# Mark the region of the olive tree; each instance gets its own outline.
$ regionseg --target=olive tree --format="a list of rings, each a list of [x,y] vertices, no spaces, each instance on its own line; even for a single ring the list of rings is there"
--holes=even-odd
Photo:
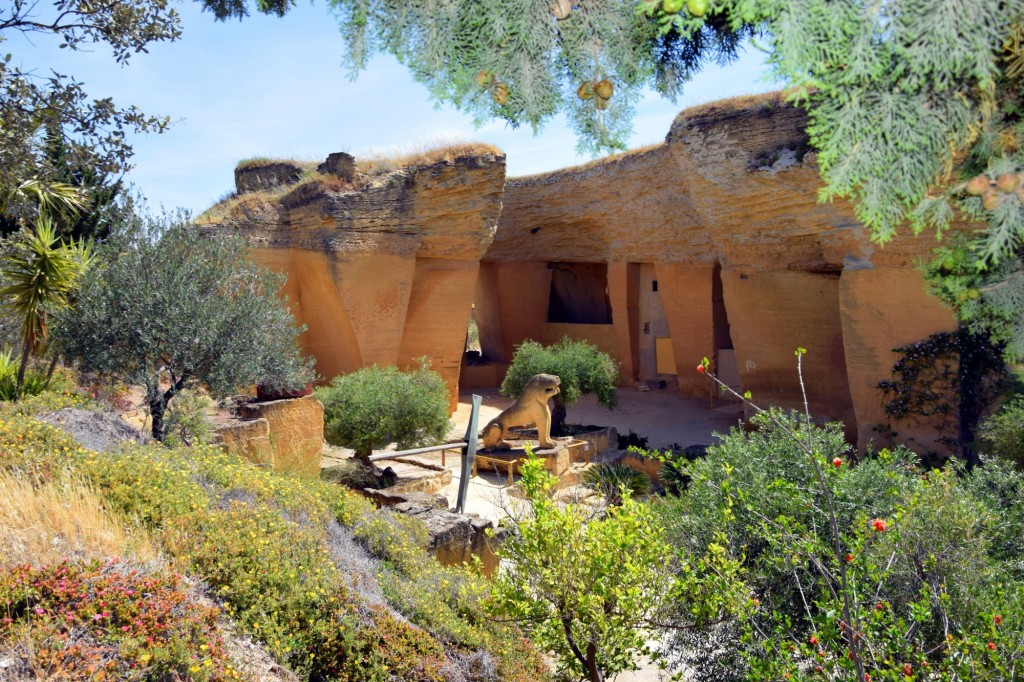
[[[565,337],[560,342],[546,347],[536,341],[528,340],[517,347],[500,389],[503,395],[513,398],[519,394],[533,376],[539,373],[553,374],[561,379],[560,392],[553,398],[552,431],[554,435],[565,435],[566,407],[573,405],[583,394],[594,393],[599,403],[612,410],[617,406],[618,366],[610,356],[588,342]]]
[[[443,439],[450,429],[448,392],[441,375],[425,366],[410,372],[404,372],[393,366],[374,366],[336,377],[329,386],[316,389],[316,394],[325,407],[325,439],[331,444],[355,449],[357,457],[367,459],[373,450],[393,442],[404,448]]]
[[[145,386],[154,439],[163,440],[166,431],[165,414],[171,399],[194,382],[202,382],[214,393],[225,394],[240,387],[260,382],[278,390],[302,387],[314,378],[311,361],[302,357],[295,342],[299,330],[283,300],[278,295],[284,280],[247,260],[241,240],[206,236],[188,225],[181,215],[146,221],[146,225],[100,252],[100,262],[83,277],[76,306],[62,313],[54,337],[61,351],[81,369],[116,376]]]

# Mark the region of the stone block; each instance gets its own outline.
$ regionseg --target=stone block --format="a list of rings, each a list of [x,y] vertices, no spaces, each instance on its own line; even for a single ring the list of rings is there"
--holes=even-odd
[[[233,420],[228,423],[217,426],[214,433],[214,441],[222,446],[226,452],[239,456],[259,465],[272,466],[274,457],[270,437],[270,425],[266,419],[255,419],[246,421]]]
[[[246,404],[240,407],[241,416],[247,420],[264,420],[268,423],[271,448],[270,466],[275,470],[296,473],[312,477],[319,476],[321,451],[323,447],[323,434],[324,414],[322,405],[313,395],[300,398]]]
[[[355,176],[355,158],[350,154],[343,152],[336,152],[328,155],[327,159],[317,167],[317,171],[324,174],[334,175],[347,181],[352,182]]]
[[[278,186],[296,183],[302,176],[302,168],[295,164],[282,162],[268,164],[235,169],[235,182],[237,193],[245,193],[274,188]]]

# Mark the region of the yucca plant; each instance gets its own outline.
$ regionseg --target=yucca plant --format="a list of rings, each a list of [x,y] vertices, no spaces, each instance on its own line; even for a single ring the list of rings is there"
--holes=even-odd
[[[610,505],[617,506],[622,504],[624,488],[632,496],[645,496],[651,493],[651,479],[645,474],[619,462],[613,463],[604,463],[585,471],[582,480],[583,485],[596,491],[604,496]]]
[[[68,306],[82,274],[93,259],[90,245],[80,242],[64,242],[57,237],[56,229],[48,217],[40,217],[32,230],[23,230],[13,249],[0,260],[0,273],[8,284],[0,290],[6,309],[21,320],[20,338],[22,346],[21,361],[17,376],[16,394],[20,394],[25,381],[25,374],[31,355],[45,349],[48,336],[47,318],[49,313]]]
[[[86,206],[85,196],[79,188],[63,182],[44,182],[35,177],[5,186],[0,183],[0,215],[14,217],[17,222],[24,225],[27,217],[36,216],[72,217],[83,211]]]

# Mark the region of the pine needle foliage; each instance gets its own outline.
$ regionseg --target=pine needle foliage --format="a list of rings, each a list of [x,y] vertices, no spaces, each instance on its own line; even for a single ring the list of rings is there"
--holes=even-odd
[[[595,153],[622,149],[631,128],[634,104],[645,86],[674,99],[686,81],[705,64],[733,59],[743,39],[752,38],[767,52],[774,74],[791,88],[791,98],[809,112],[808,134],[816,150],[823,181],[821,201],[848,198],[875,241],[884,245],[900,231],[944,233],[954,220],[975,220],[985,225],[967,247],[978,302],[963,310],[962,301],[949,300],[965,322],[998,336],[1008,319],[1016,329],[1008,353],[1024,351],[1019,265],[1024,244],[1024,191],[969,192],[966,181],[984,174],[994,190],[999,176],[1018,174],[1024,184],[1024,96],[1024,0],[687,0],[478,0],[329,0],[339,18],[353,72],[364,66],[372,52],[385,51],[397,56],[439,101],[450,102],[482,119],[495,117],[537,128],[557,112],[564,112],[579,136],[579,149]],[[585,88],[605,78],[615,87],[613,96],[604,101]],[[947,286],[941,279],[932,281],[938,290]]]
[[[370,55],[381,50],[395,55],[435,97],[474,114],[478,121],[497,116],[515,126],[526,123],[537,130],[558,111],[565,112],[578,135],[580,151],[596,152],[625,149],[636,102],[644,85],[675,98],[684,82],[708,59],[733,59],[741,36],[751,32],[747,26],[732,27],[728,22],[691,21],[683,34],[645,18],[640,7],[632,0],[578,0],[564,3],[568,16],[556,18],[558,3],[542,0],[329,0],[340,21],[347,48],[346,61],[353,74],[365,66]],[[614,85],[614,95],[605,101],[595,96],[583,100],[576,93],[584,83],[593,84],[606,79]]]

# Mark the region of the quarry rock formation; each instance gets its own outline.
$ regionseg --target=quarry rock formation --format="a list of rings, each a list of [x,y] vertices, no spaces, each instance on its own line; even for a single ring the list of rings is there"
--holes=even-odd
[[[247,240],[257,261],[288,276],[285,290],[297,320],[308,329],[299,339],[304,351],[317,359],[316,371],[326,379],[373,364],[412,367],[424,359],[445,378],[454,407],[480,257],[492,240],[500,211],[505,174],[504,155],[486,152],[395,170],[364,179],[361,185],[332,189],[330,183],[302,183],[267,207],[247,211],[241,219],[229,216],[207,230],[241,235]],[[336,169],[345,159],[332,155],[329,165]]]
[[[682,393],[707,396],[713,387],[692,368],[705,356],[727,382],[764,403],[803,406],[793,350],[804,346],[803,373],[813,414],[846,421],[850,438],[862,445],[883,440],[874,428],[887,422],[877,384],[887,377],[897,357],[891,349],[955,327],[953,315],[928,294],[915,264],[936,246],[932,238],[903,235],[882,247],[872,244],[848,203],[819,204],[820,178],[805,135],[805,114],[774,94],[709,104],[680,113],[663,144],[575,168],[508,181],[496,240],[483,256],[475,301],[483,356],[507,364],[516,345],[527,337],[551,343],[566,335],[589,340],[619,359],[625,385],[676,373]],[[900,433],[923,449],[936,447],[928,427]]]
[[[325,379],[372,364],[413,366],[424,356],[443,374],[454,399],[463,370],[466,386],[498,386],[517,345],[528,338],[550,344],[566,336],[589,340],[619,360],[624,386],[676,378],[683,394],[716,397],[712,384],[692,369],[706,356],[720,377],[741,392],[750,390],[758,402],[803,407],[793,350],[806,347],[802,372],[813,414],[846,422],[850,439],[861,445],[886,442],[876,427],[888,426],[878,382],[889,378],[896,348],[956,327],[953,315],[928,294],[915,263],[929,256],[935,240],[902,233],[883,248],[872,243],[847,202],[818,203],[820,176],[804,130],[807,117],[775,93],[708,104],[681,112],[661,144],[573,168],[505,181],[503,155],[485,152],[348,180],[349,158],[333,154],[323,166],[331,175],[278,192],[271,201],[241,199],[237,210],[209,229],[244,235],[259,262],[288,275],[286,290],[298,320],[309,328],[300,341]],[[483,357],[461,367],[471,305],[475,313]],[[938,448],[928,424],[900,429],[900,438],[924,451]]]

